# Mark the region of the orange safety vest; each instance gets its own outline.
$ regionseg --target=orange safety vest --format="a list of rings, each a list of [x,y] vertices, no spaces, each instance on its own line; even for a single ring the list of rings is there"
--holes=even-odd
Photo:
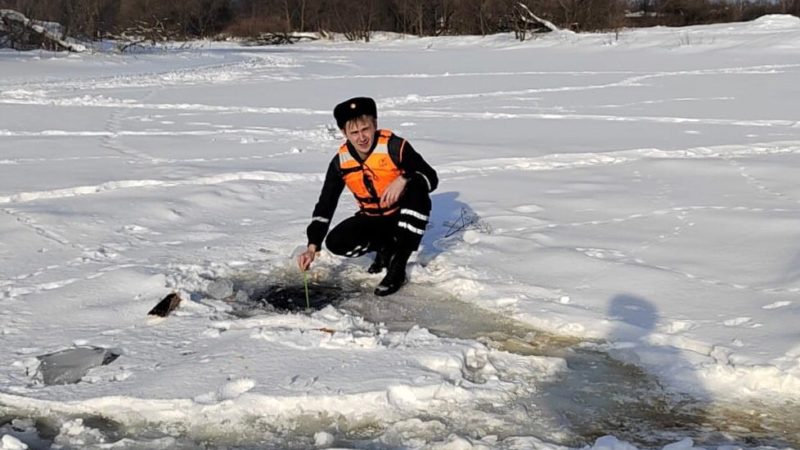
[[[395,205],[383,209],[380,204],[380,199],[386,189],[402,172],[391,158],[388,148],[388,142],[393,133],[389,130],[379,130],[377,142],[373,150],[365,161],[360,161],[351,154],[346,143],[342,144],[338,153],[340,170],[346,185],[354,195],[361,211],[368,215],[378,216],[393,214],[399,207]]]

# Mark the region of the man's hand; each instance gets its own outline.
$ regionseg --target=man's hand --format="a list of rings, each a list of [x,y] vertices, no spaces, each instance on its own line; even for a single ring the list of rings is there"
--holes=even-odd
[[[301,271],[306,271],[314,260],[318,250],[315,244],[309,244],[306,251],[297,256],[298,265]]]
[[[408,180],[402,176],[399,176],[388,186],[381,197],[380,206],[384,208],[387,208],[396,203],[400,198],[405,190]]]

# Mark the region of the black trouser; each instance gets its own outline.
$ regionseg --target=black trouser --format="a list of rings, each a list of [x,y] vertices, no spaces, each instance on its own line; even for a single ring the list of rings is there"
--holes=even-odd
[[[388,216],[370,216],[360,212],[336,225],[329,233],[326,239],[326,245],[329,251],[338,255],[352,257],[358,257],[372,251],[378,251],[383,249],[415,251],[418,249],[424,232],[427,226],[431,207],[431,199],[425,187],[414,182],[410,183],[399,201],[399,208],[397,212]]]

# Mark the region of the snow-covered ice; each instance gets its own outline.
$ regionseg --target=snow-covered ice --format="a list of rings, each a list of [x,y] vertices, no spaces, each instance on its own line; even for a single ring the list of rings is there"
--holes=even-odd
[[[423,448],[666,448],[674,450],[725,445],[787,447],[800,446],[800,250],[800,187],[794,174],[800,160],[800,18],[768,15],[753,22],[692,27],[624,30],[618,35],[556,32],[521,43],[509,36],[415,38],[381,34],[369,44],[321,41],[284,47],[245,48],[223,43],[199,43],[191,48],[133,55],[0,51],[0,334],[0,448],[192,448],[200,442],[213,446]],[[394,298],[377,300],[369,293],[380,277],[364,273],[369,259],[342,260],[323,251],[310,274],[312,286],[347,286],[344,298],[313,312],[231,314],[238,279],[256,280],[263,286],[303,286],[291,254],[302,244],[328,161],[341,141],[330,111],[337,102],[355,95],[374,96],[379,106],[379,125],[409,139],[441,175],[429,231],[409,270],[410,284]],[[88,370],[78,383],[45,386],[37,376],[40,356],[66,349],[115,349],[121,357]],[[703,421],[677,407],[656,418],[656,407],[623,391],[631,386],[660,388],[670,401],[703,404]],[[601,397],[613,384],[603,420],[577,407],[563,408],[570,394]],[[147,318],[147,311],[172,290],[185,299],[166,319]],[[633,434],[613,425],[609,416],[645,423]],[[345,192],[335,219],[352,214],[355,204]]]

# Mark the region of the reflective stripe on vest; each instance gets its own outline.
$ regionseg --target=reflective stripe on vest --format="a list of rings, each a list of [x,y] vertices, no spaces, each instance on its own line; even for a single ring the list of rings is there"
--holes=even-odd
[[[388,150],[388,142],[393,133],[389,130],[379,130],[376,145],[366,160],[361,162],[350,153],[346,143],[339,148],[339,164],[345,184],[354,195],[361,211],[369,215],[386,215],[394,213],[397,209],[396,205],[386,208],[380,207],[380,199],[388,186],[402,173],[392,160]]]

